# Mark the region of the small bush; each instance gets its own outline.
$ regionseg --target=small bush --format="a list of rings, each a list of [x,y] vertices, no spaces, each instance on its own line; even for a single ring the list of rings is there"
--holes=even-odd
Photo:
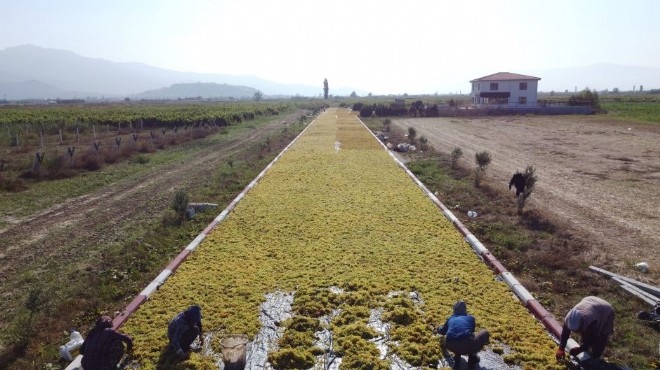
[[[142,155],[138,155],[130,160],[129,162],[131,163],[140,164],[145,164],[149,163],[149,157]]]
[[[79,166],[80,168],[89,171],[96,171],[100,169],[101,169],[101,162],[99,158],[95,155],[91,154],[86,154],[80,159]]]
[[[416,137],[417,133],[415,129],[413,127],[409,127],[408,130],[408,139],[410,143],[410,144],[414,144]]]
[[[475,173],[475,186],[479,187],[482,176],[484,175],[487,168],[491,161],[490,152],[485,151],[475,153],[475,163],[477,166]]]
[[[385,119],[383,122],[383,126],[385,131],[388,132],[390,131],[391,121],[390,119]]]
[[[172,208],[181,222],[184,219],[186,211],[188,207],[189,201],[189,197],[185,190],[179,189],[176,193],[171,205],[171,210]]]
[[[518,214],[522,216],[524,207],[526,204],[527,200],[533,191],[536,182],[538,178],[535,173],[535,168],[531,165],[526,167],[525,171],[522,174],[525,181],[525,187],[523,193],[518,196],[517,203]]]
[[[462,157],[463,153],[462,149],[458,147],[455,147],[451,154],[451,167],[452,169],[456,169],[458,162],[458,160]]]
[[[428,139],[425,137],[427,136],[421,135],[419,139],[420,146],[420,150],[424,151],[427,150],[428,146]]]

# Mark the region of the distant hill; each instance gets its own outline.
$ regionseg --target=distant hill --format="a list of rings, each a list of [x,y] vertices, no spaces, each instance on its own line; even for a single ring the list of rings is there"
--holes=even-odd
[[[258,90],[250,87],[230,85],[226,84],[208,83],[182,83],[180,84],[175,84],[169,87],[146,91],[138,94],[134,95],[134,99],[172,99],[200,97],[205,99],[220,98],[235,98],[237,99],[252,98]]]
[[[81,56],[70,51],[51,49],[30,45],[23,45],[0,50],[0,84],[30,82],[36,90],[32,90],[16,85],[6,85],[17,88],[6,94],[21,98],[35,98],[49,95],[57,89],[62,90],[61,94],[69,93],[78,96],[114,97],[118,98],[129,97],[147,91],[159,89],[176,84],[186,84],[199,82],[245,86],[262,91],[265,95],[302,96],[318,96],[322,91],[321,76],[318,87],[298,84],[283,84],[270,81],[254,76],[239,76],[223,74],[205,74],[173,71],[138,63],[121,63]],[[332,90],[332,94],[347,95],[354,89],[346,88],[337,88]],[[43,84],[44,91],[38,89],[34,82]]]
[[[83,96],[75,94],[77,93],[67,91],[35,80],[28,80],[30,81],[14,82],[0,82],[0,99],[17,100],[29,98],[34,99],[39,99],[58,98],[67,99],[79,97]]]

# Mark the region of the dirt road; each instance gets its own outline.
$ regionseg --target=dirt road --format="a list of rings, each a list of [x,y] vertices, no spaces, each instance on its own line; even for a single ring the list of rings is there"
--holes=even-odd
[[[660,125],[616,120],[603,116],[527,117],[447,118],[402,119],[393,122],[404,130],[414,126],[418,137],[424,135],[438,151],[449,153],[457,146],[464,152],[462,164],[473,169],[475,152],[487,150],[491,155],[492,161],[487,171],[487,181],[496,186],[506,188],[513,173],[517,170],[522,171],[528,165],[534,165],[539,179],[529,204],[558,219],[569,220],[576,230],[582,231],[593,243],[592,251],[585,251],[588,260],[595,265],[611,264],[620,272],[630,274],[635,263],[645,261],[650,264],[651,274],[645,275],[657,284],[660,279]]]

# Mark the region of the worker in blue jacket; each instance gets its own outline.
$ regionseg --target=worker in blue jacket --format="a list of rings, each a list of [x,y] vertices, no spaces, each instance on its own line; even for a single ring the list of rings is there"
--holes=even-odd
[[[454,363],[455,368],[459,368],[462,355],[468,355],[468,366],[473,367],[480,362],[477,354],[485,345],[489,343],[489,332],[486,330],[481,330],[475,335],[476,322],[473,316],[467,314],[467,307],[465,302],[461,300],[456,303],[453,307],[453,313],[442,326],[437,329],[438,334],[445,335],[445,347],[455,354]]]

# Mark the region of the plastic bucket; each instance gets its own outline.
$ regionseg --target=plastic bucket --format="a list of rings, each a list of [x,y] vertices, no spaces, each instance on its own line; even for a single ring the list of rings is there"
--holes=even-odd
[[[222,338],[220,342],[222,355],[224,363],[225,370],[243,370],[246,365],[246,346],[248,342],[248,336],[244,334],[236,334],[234,335],[228,335]]]

